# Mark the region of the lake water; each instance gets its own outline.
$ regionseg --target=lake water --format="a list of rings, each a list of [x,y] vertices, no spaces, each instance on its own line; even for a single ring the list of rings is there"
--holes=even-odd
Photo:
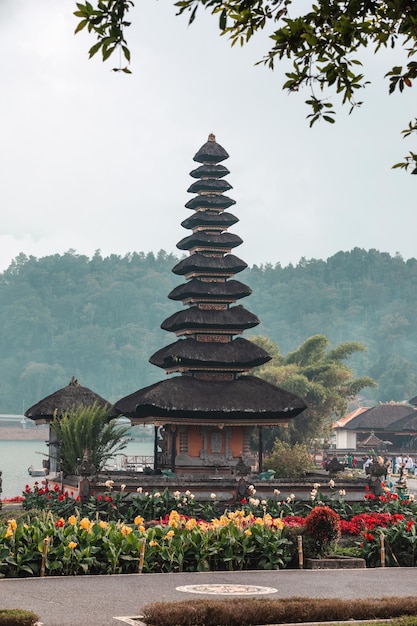
[[[42,441],[12,441],[0,440],[0,470],[3,472],[2,477],[2,491],[1,498],[9,498],[17,495],[21,495],[25,488],[26,483],[32,486],[36,480],[41,481],[43,478],[31,477],[28,473],[28,467],[32,465],[35,469],[42,467],[42,460],[45,459],[48,451],[46,444]],[[146,455],[153,456],[153,441],[145,441],[133,440],[127,444],[123,454],[141,456]]]

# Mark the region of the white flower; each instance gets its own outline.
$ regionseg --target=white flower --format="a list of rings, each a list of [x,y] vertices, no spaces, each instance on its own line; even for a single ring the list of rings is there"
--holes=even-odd
[[[320,488],[320,484],[318,483],[314,483],[313,485],[313,489],[317,490],[318,489]]]
[[[254,506],[259,506],[260,501],[258,500],[260,499],[250,498],[249,499],[249,503]]]
[[[290,499],[291,500],[295,500],[295,496],[292,492],[292,495],[291,493],[289,497]]]
[[[112,480],[108,480],[105,482],[105,486],[109,489],[111,490],[114,484],[114,481]]]
[[[317,494],[317,490],[315,489],[314,488],[311,492],[311,500],[314,500]]]
[[[143,488],[142,487],[138,487],[137,489],[137,493],[141,493],[143,492]]]
[[[253,485],[249,485],[248,488],[247,488],[249,492],[253,492],[254,491],[254,487]]]
[[[122,492],[126,489],[126,485],[125,484],[121,484],[120,489]]]
[[[286,502],[289,503],[291,503],[292,499],[290,496],[286,498]]]
[[[342,497],[346,495],[346,493],[345,489],[340,489],[339,491],[339,495]]]
[[[413,494],[409,494],[408,497],[409,500],[413,502],[414,502],[415,499],[415,495]]]
[[[179,491],[175,491],[174,494],[173,493],[175,499],[179,499],[181,494],[180,493]]]
[[[281,492],[279,491],[281,490],[275,489],[274,488],[274,492],[273,492],[275,496],[279,496]]]
[[[153,495],[154,498],[156,498],[160,497],[161,493],[160,495],[160,492],[155,492]]]
[[[212,500],[216,500],[217,497],[215,493],[211,493],[210,497]]]
[[[334,488],[335,485],[334,480],[331,479],[329,482],[329,486],[330,488]]]
[[[261,500],[261,504],[262,506],[266,506],[267,502],[266,500]]]
[[[191,495],[191,493],[188,489],[185,493],[185,494],[187,497]]]
[[[188,500],[187,501],[187,497],[183,497],[182,501],[185,505],[186,504]]]
[[[191,493],[189,497],[190,497],[191,500],[195,499],[195,495]]]

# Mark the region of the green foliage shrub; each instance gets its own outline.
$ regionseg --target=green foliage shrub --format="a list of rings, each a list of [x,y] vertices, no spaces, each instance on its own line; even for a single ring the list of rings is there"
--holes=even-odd
[[[160,602],[145,606],[143,610],[143,621],[150,626],[200,626],[251,626],[255,624],[277,624],[307,622],[362,620],[395,618],[407,615],[417,616],[417,598],[413,597],[406,598],[384,597],[369,599],[357,599],[353,604],[351,600],[309,598],[307,603],[305,598],[291,597],[282,599],[239,598],[239,603],[235,599],[215,600],[199,600],[175,602]],[[405,626],[416,626],[417,617],[404,621]]]
[[[307,446],[303,444],[296,444],[292,446],[288,443],[276,439],[271,453],[264,461],[264,465],[265,469],[273,469],[277,478],[281,477],[292,478],[299,478],[305,476],[310,471],[314,470],[314,464]]]
[[[0,609],[0,626],[34,626],[39,620],[38,616],[33,613],[33,612],[20,609]]]

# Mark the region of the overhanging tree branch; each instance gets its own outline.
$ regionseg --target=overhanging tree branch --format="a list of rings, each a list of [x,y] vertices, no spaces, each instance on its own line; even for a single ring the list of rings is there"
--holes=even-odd
[[[350,113],[363,102],[355,97],[368,83],[358,56],[360,51],[369,47],[376,53],[381,49],[403,48],[406,55],[404,66],[394,66],[384,76],[389,79],[389,94],[411,87],[417,75],[417,62],[413,60],[417,52],[417,2],[410,0],[317,0],[305,13],[300,13],[300,3],[290,0],[176,0],[173,5],[178,9],[177,15],[186,14],[191,25],[201,7],[208,10],[218,18],[220,32],[229,38],[233,47],[237,42],[242,46],[257,34],[273,29],[268,38],[271,45],[261,62],[273,70],[277,62],[286,58],[293,61],[292,70],[287,72],[283,88],[292,94],[307,86],[311,94],[305,101],[312,111],[307,117],[311,126],[318,120],[335,123],[333,97],[339,97],[343,105],[348,104]],[[78,2],[75,16],[80,19],[75,32],[85,29],[96,35],[97,41],[89,50],[90,58],[100,51],[105,62],[117,49],[129,64],[130,51],[125,38],[125,29],[131,24],[126,19],[127,13],[134,4],[133,0],[96,0],[95,4]],[[413,165],[412,174],[417,174],[417,154],[412,152],[393,167],[407,170]],[[417,131],[417,122],[413,121],[402,133],[405,138]],[[113,70],[130,73],[129,67],[120,65]]]

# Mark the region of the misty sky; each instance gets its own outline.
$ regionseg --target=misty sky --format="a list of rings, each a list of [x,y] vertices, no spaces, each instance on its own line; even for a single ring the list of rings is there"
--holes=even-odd
[[[402,95],[388,96],[385,72],[402,57],[386,53],[366,56],[368,76],[373,82],[360,97],[366,103],[349,117],[347,109],[339,108],[335,126],[321,123],[310,129],[305,118],[307,91],[289,96],[282,91],[283,67],[274,72],[254,64],[269,46],[264,36],[247,48],[231,47],[225,38],[219,38],[216,19],[203,12],[191,28],[184,17],[177,17],[171,0],[137,0],[128,37],[132,53],[132,77],[111,72],[116,60],[103,64],[99,58],[88,61],[88,49],[95,41],[85,33],[75,36],[74,0],[0,0],[1,81],[0,115],[2,130],[0,165],[2,217],[0,225],[0,270],[4,270],[20,252],[38,257],[70,250],[91,256],[99,248],[103,255],[142,251],[178,252],[175,244],[188,233],[179,225],[191,212],[183,207],[191,196],[186,191],[192,180],[188,174],[195,166],[192,157],[212,131],[231,157],[225,163],[230,170],[231,197],[238,201],[233,211],[241,220],[231,230],[241,236],[245,243],[235,252],[249,264],[298,262],[301,257],[325,259],[339,251],[359,247],[401,254],[406,259],[416,255],[416,177],[390,167],[416,146],[413,140],[402,140],[400,132],[417,113],[415,88]]]

